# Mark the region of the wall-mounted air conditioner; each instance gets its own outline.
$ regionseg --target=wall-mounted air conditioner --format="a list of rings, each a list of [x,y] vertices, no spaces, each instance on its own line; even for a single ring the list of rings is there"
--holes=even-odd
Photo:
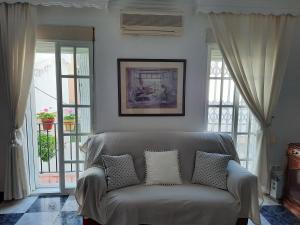
[[[183,18],[182,14],[178,13],[168,13],[159,12],[154,13],[150,12],[121,12],[121,33],[125,35],[150,35],[148,36],[159,35],[180,36],[183,32]]]

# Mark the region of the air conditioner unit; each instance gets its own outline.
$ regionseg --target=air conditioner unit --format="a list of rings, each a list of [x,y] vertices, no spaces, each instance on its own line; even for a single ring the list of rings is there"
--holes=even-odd
[[[161,13],[155,12],[157,13],[145,12],[121,12],[121,33],[125,35],[140,35],[159,36],[163,35],[174,36],[178,36],[182,35],[183,31],[183,15],[176,13],[169,13],[171,12],[165,13],[161,12]]]

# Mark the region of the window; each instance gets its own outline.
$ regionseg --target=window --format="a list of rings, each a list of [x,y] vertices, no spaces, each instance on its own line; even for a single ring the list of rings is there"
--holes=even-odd
[[[258,128],[258,125],[255,119],[236,87],[227,68],[221,53],[219,49],[214,47],[209,47],[209,89],[208,99],[207,122],[207,130],[213,132],[219,132],[231,134],[236,145],[237,151],[241,161],[241,165],[251,170],[253,169],[253,161],[255,157],[256,141],[256,132]]]
[[[84,171],[84,164],[85,154],[79,150],[81,145],[87,140],[92,131],[92,97],[91,93],[92,81],[92,42],[57,42],[56,44],[58,57],[58,107],[59,105],[58,116],[63,123],[60,123],[60,137],[64,137],[60,139],[61,157],[61,165],[63,162],[63,168],[61,172],[61,184],[62,189],[72,189],[76,187],[76,183],[80,173]]]

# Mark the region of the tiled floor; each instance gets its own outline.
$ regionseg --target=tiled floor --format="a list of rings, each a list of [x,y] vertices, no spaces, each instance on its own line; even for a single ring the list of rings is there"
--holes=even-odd
[[[271,205],[264,205],[261,210],[261,214],[273,225],[300,225],[300,218],[293,214],[287,209],[281,205],[269,206]]]
[[[82,225],[82,220],[81,216],[78,216],[77,211],[78,206],[74,196],[42,196],[38,197],[36,196],[34,197],[29,197],[23,200],[9,202],[5,202],[0,204],[0,225]]]
[[[263,205],[278,205],[278,203],[269,198],[265,196],[264,199]],[[260,218],[261,216],[261,225],[271,225],[266,219],[265,217],[261,215]],[[249,219],[248,225],[254,225]]]
[[[23,200],[0,203],[0,225],[82,225],[82,217],[77,215],[77,211],[78,205],[73,195],[68,196],[51,196],[29,197]],[[270,223],[261,215],[262,225],[270,225]],[[277,204],[271,200],[267,199],[264,203],[266,205],[272,205]],[[248,225],[254,225],[250,220]]]

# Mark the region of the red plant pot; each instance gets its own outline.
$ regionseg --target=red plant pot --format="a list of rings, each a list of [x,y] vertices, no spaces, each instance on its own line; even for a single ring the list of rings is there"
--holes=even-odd
[[[50,130],[53,128],[54,120],[56,119],[42,119],[43,130]]]

